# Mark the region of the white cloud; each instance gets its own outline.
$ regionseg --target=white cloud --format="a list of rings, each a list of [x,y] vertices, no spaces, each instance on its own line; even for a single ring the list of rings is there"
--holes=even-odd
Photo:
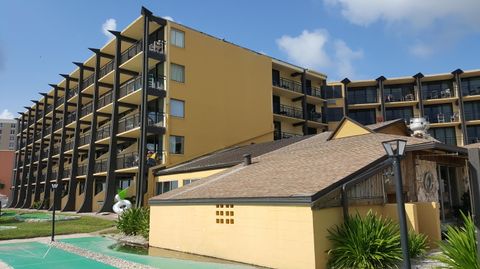
[[[13,113],[11,113],[8,109],[4,109],[2,113],[0,113],[0,119],[13,119],[14,117]]]
[[[332,7],[339,7],[341,13],[344,18],[353,24],[366,27],[376,23],[381,24],[388,33],[395,35],[400,39],[409,39],[418,40],[416,45],[408,45],[408,51],[415,56],[427,57],[437,52],[447,49],[458,41],[450,39],[453,37],[460,38],[472,33],[480,33],[480,16],[477,15],[480,8],[480,0],[474,0],[358,0],[323,0],[326,5]],[[424,45],[427,43],[431,44],[428,46]]]
[[[413,55],[422,58],[427,58],[433,54],[434,54],[434,48],[425,44],[421,42],[417,42],[417,43],[409,47],[409,52]]]
[[[115,19],[111,18],[108,18],[102,25],[102,31],[104,35],[108,38],[113,38],[113,35],[108,31],[111,30],[115,31],[117,28],[117,24]]]
[[[163,19],[171,21],[174,21],[173,17],[169,16],[162,16]]]
[[[312,31],[304,30],[299,36],[293,36],[285,35],[276,40],[277,45],[281,51],[285,53],[290,61],[303,67],[314,69],[321,72],[328,73],[332,72],[339,77],[350,77],[355,76],[355,72],[352,61],[363,58],[363,50],[353,51],[343,40],[331,38],[327,30],[323,29],[317,29]]]

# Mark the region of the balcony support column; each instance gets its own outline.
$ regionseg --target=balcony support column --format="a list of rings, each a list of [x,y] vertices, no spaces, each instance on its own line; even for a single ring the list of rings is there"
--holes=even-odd
[[[120,85],[120,73],[119,69],[121,58],[121,40],[119,32],[111,31],[111,33],[115,35],[115,48],[114,69],[114,80],[112,92],[112,114],[110,126],[110,136],[107,166],[106,186],[105,193],[104,202],[99,211],[102,212],[112,212],[113,210],[114,198],[116,194],[116,175],[115,171],[117,166],[117,139],[119,116],[119,106],[118,102]]]
[[[143,22],[143,48],[144,52],[143,55],[142,78],[142,98],[140,116],[140,124],[141,132],[138,151],[139,157],[139,171],[136,180],[136,207],[141,207],[143,204],[144,196],[146,191],[148,176],[148,168],[146,165],[146,153],[147,130],[148,120],[147,122],[148,108],[148,65],[149,25],[150,17],[152,14],[149,10],[142,8]]]
[[[24,159],[23,163],[22,174],[20,182],[21,186],[20,187],[20,191],[19,198],[17,202],[15,208],[19,208],[24,204],[25,200],[25,196],[26,192],[25,185],[27,177],[27,165],[28,147],[30,135],[30,127],[29,127],[31,119],[31,109],[27,107],[27,113],[28,113],[27,117],[26,132],[26,139],[25,148]],[[31,164],[31,159],[30,161],[30,166]]]
[[[34,199],[34,203],[40,200],[40,195],[41,185],[43,165],[43,161],[42,161],[44,157],[43,150],[44,152],[44,143],[46,120],[46,116],[47,112],[46,112],[48,104],[48,95],[46,94],[42,94],[44,97],[43,107],[42,118],[42,125],[41,132],[40,136],[41,136],[40,140],[39,155],[37,169],[37,173]]]
[[[303,97],[302,100],[302,110],[304,122],[302,127],[303,135],[307,135],[308,134],[307,129],[308,131],[307,124],[308,119],[307,110],[307,97],[306,78],[306,70],[305,68],[301,74],[301,84]]]
[[[53,102],[52,117],[52,121],[50,133],[50,141],[48,146],[49,150],[48,152],[47,169],[45,177],[45,192],[44,203],[43,207],[47,208],[51,210],[54,205],[50,203],[51,182],[53,174],[52,171],[54,160],[53,161],[54,152],[53,152],[55,141],[55,128],[56,124],[55,123],[57,119],[57,110],[56,108],[58,104],[58,94],[59,88],[55,85],[51,85],[54,89]],[[57,202],[56,209],[59,209],[58,200]],[[61,188],[58,188],[54,191],[57,191]],[[65,94],[67,93],[67,89],[64,93]],[[58,177],[56,178],[57,182],[58,182]],[[63,99],[67,99],[66,97]],[[67,86],[68,88],[68,81]]]
[[[387,79],[383,76],[378,77],[380,78],[376,78],[379,91],[380,104],[382,105],[380,107],[381,111],[382,121],[386,121],[386,112],[385,107],[384,88],[384,81]],[[377,118],[376,121],[377,122],[378,122]]]
[[[424,117],[424,109],[423,96],[422,85],[421,81],[424,76],[422,73],[418,73],[412,77],[416,78],[415,79],[418,92],[417,97],[418,95],[418,101],[419,107],[420,117]]]
[[[21,118],[17,119],[17,131],[19,131],[20,136],[17,140],[16,147],[18,151],[18,153],[16,157],[16,171],[14,175],[13,183],[12,196],[12,201],[11,201],[9,206],[10,208],[14,207],[17,203],[19,192],[18,185],[20,182],[20,163],[22,160],[22,154],[23,150],[22,149],[24,145],[23,140],[23,134],[25,119],[25,114],[21,112]]]
[[[77,92],[78,92],[77,97],[75,126],[73,140],[73,150],[71,162],[70,175],[69,181],[68,196],[67,201],[62,211],[72,211],[76,210],[76,205],[77,175],[78,169],[79,151],[78,153],[80,131],[81,127],[81,122],[80,122],[82,106],[82,101],[84,78],[84,73],[85,69],[82,63],[75,63],[79,68],[79,78]]]
[[[343,85],[343,90],[344,88],[342,95],[343,95],[344,103],[343,110],[344,114],[344,118],[346,116],[348,116],[348,85],[351,81],[347,78],[346,78],[341,81],[341,82]]]
[[[97,133],[97,111],[98,107],[99,87],[98,81],[99,79],[100,65],[101,57],[100,50],[91,49],[96,54],[94,80],[94,90],[92,104],[92,111],[93,115],[90,127],[90,142],[88,151],[88,155],[85,184],[84,200],[78,212],[92,212],[92,206],[94,187],[94,177],[96,150],[95,142]]]
[[[456,70],[451,73],[455,76],[454,77],[457,87],[457,92],[459,100],[459,117],[463,139],[463,145],[467,145],[468,143],[468,135],[466,126],[465,121],[465,115],[464,106],[461,77],[460,77],[463,72],[460,68]]]
[[[27,186],[25,200],[23,206],[22,204],[22,208],[30,208],[32,204],[32,191],[33,187],[32,183],[33,179],[34,165],[35,161],[34,159],[36,151],[36,145],[35,143],[37,139],[37,134],[38,124],[37,124],[39,113],[39,103],[38,101],[34,101],[35,105],[34,116],[34,123],[32,141],[32,149],[30,155],[31,163],[29,168],[27,180]],[[37,176],[38,178],[38,173]]]

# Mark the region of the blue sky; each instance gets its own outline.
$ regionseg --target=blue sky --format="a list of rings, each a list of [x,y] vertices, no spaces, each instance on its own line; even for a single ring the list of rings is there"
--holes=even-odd
[[[58,83],[61,79],[58,73],[69,73],[75,68],[71,61],[85,61],[90,55],[87,47],[102,47],[108,39],[102,30],[103,25],[120,30],[138,17],[142,4],[159,16],[168,16],[178,22],[268,55],[326,73],[330,80],[375,78],[381,75],[388,77],[412,75],[420,71],[426,74],[449,72],[457,68],[467,69],[479,69],[480,19],[480,0],[321,0],[287,1],[283,0],[203,1],[162,0],[142,1],[111,0],[57,1],[50,0],[36,1],[17,0],[13,1],[1,1],[0,7],[0,118],[15,116],[17,111],[23,111],[23,106],[31,104],[29,100],[39,98],[38,93],[49,90],[48,83]]]

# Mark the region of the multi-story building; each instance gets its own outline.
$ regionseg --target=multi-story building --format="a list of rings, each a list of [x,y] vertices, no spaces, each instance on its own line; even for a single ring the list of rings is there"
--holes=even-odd
[[[480,136],[480,70],[463,71],[458,69],[450,73],[427,75],[420,73],[410,77],[388,78],[381,76],[374,80],[351,81],[347,78],[339,82],[330,84],[337,86],[338,92],[342,92],[341,96],[337,95],[336,98],[328,98],[329,107],[328,111],[330,127],[335,126],[344,114],[363,124],[371,124],[394,119],[403,118],[408,124],[411,117],[424,117],[430,121],[429,133],[435,138],[447,144],[464,145],[479,142]]]
[[[135,199],[138,206],[156,192],[153,177],[149,171],[151,167],[169,167],[223,148],[262,142],[298,135],[317,133],[329,128],[325,115],[326,101],[322,92],[327,90],[325,75],[275,59],[156,16],[143,7],[141,16],[120,32],[111,31],[115,37],[100,49],[89,49],[94,53],[86,61],[73,63],[78,67],[69,74],[62,74],[63,80],[50,86],[41,98],[23,112],[18,120],[18,133],[12,206],[29,208],[40,203],[45,208],[51,208],[57,196],[55,207],[69,211],[111,211],[117,189],[128,189],[128,195]],[[58,185],[57,189],[52,193],[52,186]]]
[[[16,132],[17,128],[16,127],[17,122],[16,120],[8,119],[0,119],[0,150],[15,150],[16,136]]]

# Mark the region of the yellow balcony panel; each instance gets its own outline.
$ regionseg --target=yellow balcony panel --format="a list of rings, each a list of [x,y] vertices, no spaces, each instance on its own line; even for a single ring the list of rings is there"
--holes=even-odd
[[[75,103],[76,105],[77,101],[78,95],[75,95],[71,97],[68,101],[70,103]]]
[[[272,86],[273,92],[274,95],[283,96],[290,98],[294,98],[303,96],[303,93],[297,92],[279,87],[277,86]]]
[[[93,112],[90,112],[90,113],[84,116],[79,120],[83,121],[90,122],[93,120]]]
[[[444,98],[432,99],[424,100],[424,105],[435,104],[452,103],[459,99],[456,97],[451,97],[449,98]]]
[[[77,177],[75,178],[80,179],[86,179],[86,175],[77,175]]]
[[[465,101],[476,101],[480,100],[480,95],[467,95],[469,96],[464,96],[463,99]]]
[[[299,123],[304,121],[304,119],[302,119],[286,116],[284,115],[274,114],[274,120],[277,121],[285,122],[293,124],[295,123]]]
[[[140,137],[141,132],[140,127],[137,127],[130,130],[117,134],[117,137],[137,138]]]
[[[387,102],[385,103],[385,107],[403,107],[414,106],[418,104],[418,101],[414,100],[415,101],[405,101],[391,102]]]
[[[120,102],[131,104],[140,105],[142,100],[142,89],[137,89],[139,90],[134,91],[119,99]],[[149,100],[150,102],[150,97]]]
[[[103,113],[112,114],[113,106],[113,104],[111,103],[97,110],[97,112]],[[127,107],[119,106],[119,113],[122,113],[128,110],[128,108]]]
[[[115,170],[116,173],[137,173],[139,168],[137,167],[139,166],[135,166],[135,167],[126,168]]]
[[[444,122],[442,123],[430,123],[430,127],[432,128],[439,127],[449,127],[456,126],[460,124],[460,122]]]
[[[479,125],[480,124],[480,120],[470,120],[465,122],[467,123],[465,124],[470,125]]]
[[[88,142],[87,144],[82,145],[77,148],[80,150],[88,150],[89,146]]]
[[[63,111],[64,107],[64,103],[61,103],[57,108],[57,110],[59,110]]]
[[[107,176],[107,172],[97,172],[99,173],[94,173],[94,176]]]
[[[110,141],[110,137],[107,137],[96,141],[95,143],[97,144],[108,145]]]
[[[75,128],[76,120],[73,120],[73,121],[65,126],[67,128]]]
[[[141,73],[143,70],[143,51],[142,51],[130,59],[125,62],[121,65],[120,64],[120,68]],[[149,70],[155,67],[155,66],[159,61],[155,59],[151,58],[150,58],[148,62],[149,64]]]
[[[99,82],[111,84],[113,84],[114,80],[114,76],[115,70],[113,70],[111,71],[104,76],[99,79]]]
[[[82,93],[89,94],[93,95],[94,91],[94,83],[91,84],[84,89],[83,88]]]
[[[360,104],[349,104],[348,107],[350,109],[363,109],[372,108],[376,108],[382,105],[380,104],[382,103],[364,103]]]
[[[121,34],[138,40],[143,38],[143,17],[139,17],[124,29],[121,33]],[[160,26],[156,23],[152,21],[149,24],[149,30],[150,34],[154,32],[156,30],[160,28]]]
[[[319,97],[308,95],[307,96],[307,102],[313,104],[322,104],[326,101],[325,100]]]

